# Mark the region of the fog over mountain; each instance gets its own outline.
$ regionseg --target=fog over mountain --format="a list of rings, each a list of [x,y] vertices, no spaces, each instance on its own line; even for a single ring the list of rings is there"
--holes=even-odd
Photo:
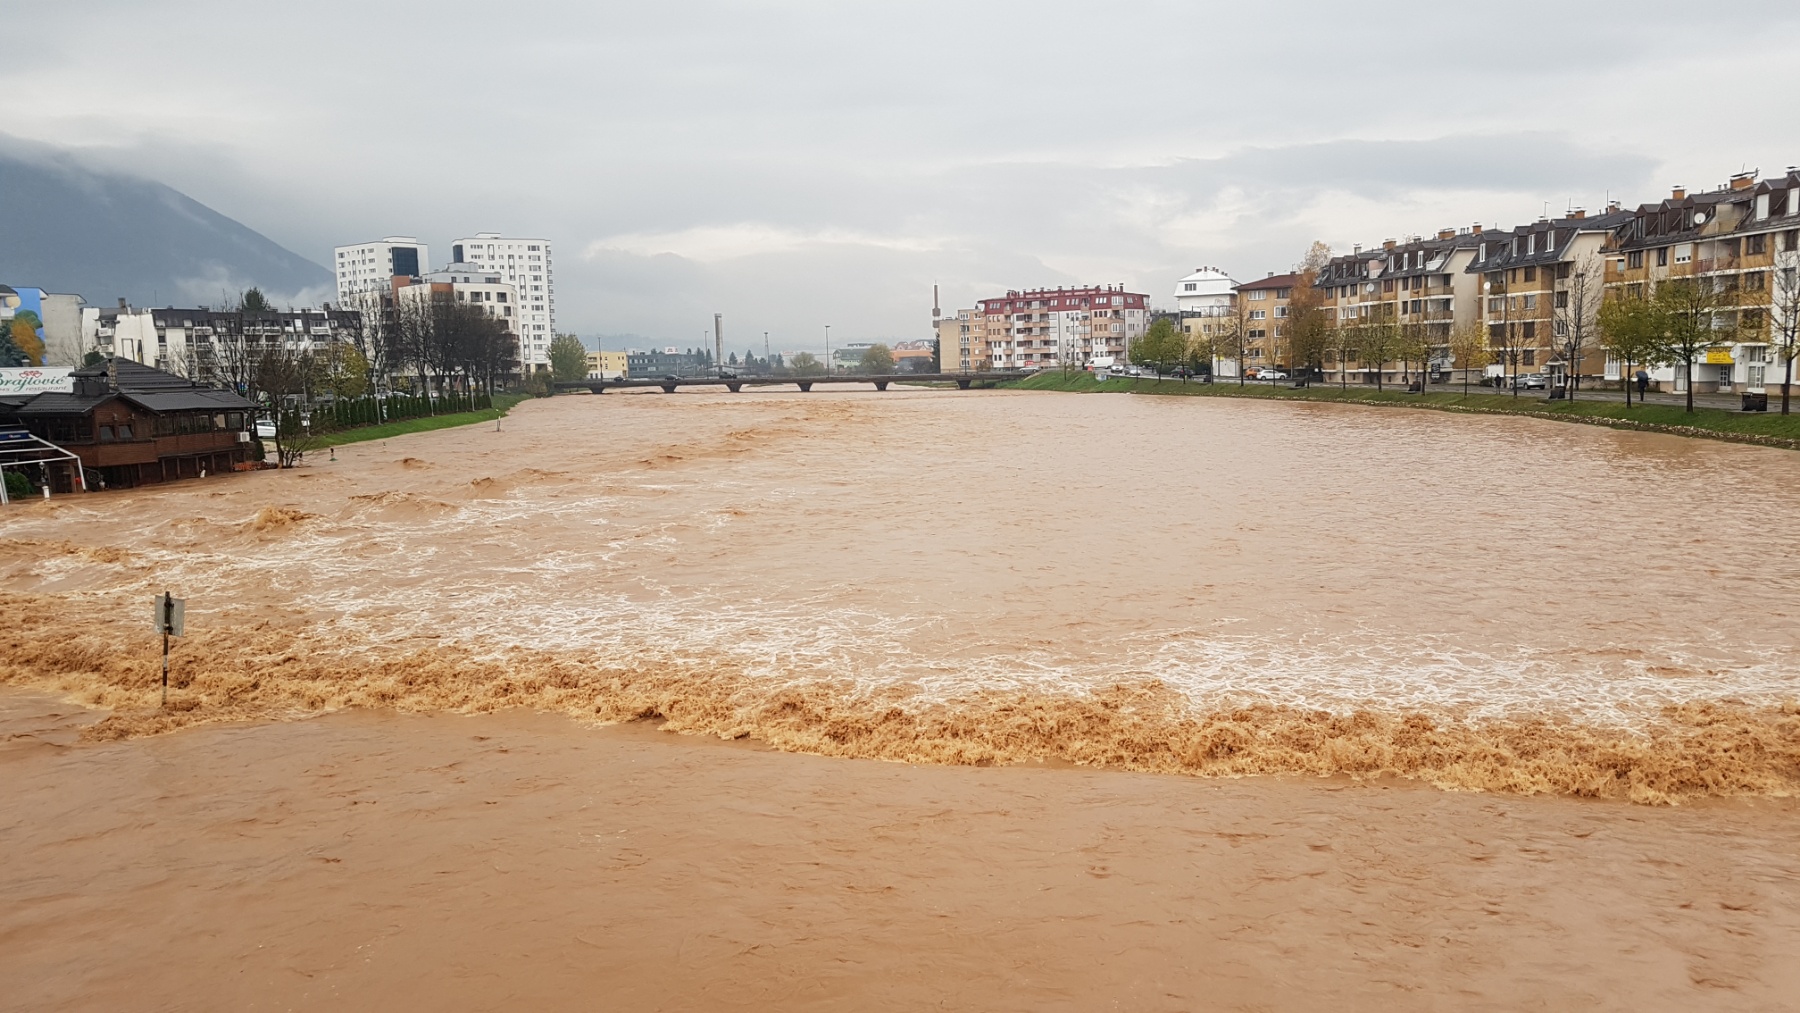
[[[332,277],[325,268],[288,250],[258,232],[211,209],[164,184],[126,174],[85,167],[67,155],[32,145],[9,142],[0,144],[0,282],[79,294],[98,306],[123,297],[135,305],[214,305],[233,300],[243,289],[258,286],[278,304],[310,304],[332,297]]]

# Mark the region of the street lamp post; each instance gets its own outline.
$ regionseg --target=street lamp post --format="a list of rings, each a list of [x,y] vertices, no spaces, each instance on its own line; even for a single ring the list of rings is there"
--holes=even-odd
[[[825,346],[826,358],[825,363],[827,375],[833,372],[831,355],[830,334],[830,329],[831,325],[824,325],[825,335]]]

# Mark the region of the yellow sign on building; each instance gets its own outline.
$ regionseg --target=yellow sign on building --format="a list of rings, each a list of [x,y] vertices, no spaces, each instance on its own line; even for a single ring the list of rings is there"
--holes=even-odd
[[[1705,363],[1710,364],[1729,365],[1735,363],[1729,348],[1709,348],[1706,353]]]

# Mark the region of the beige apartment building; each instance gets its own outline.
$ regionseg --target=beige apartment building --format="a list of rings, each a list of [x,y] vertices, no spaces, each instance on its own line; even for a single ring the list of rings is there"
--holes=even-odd
[[[1676,187],[1667,199],[1629,211],[1604,248],[1607,290],[1623,296],[1649,296],[1663,280],[1692,277],[1710,278],[1734,305],[1716,317],[1721,340],[1694,363],[1654,366],[1648,370],[1660,389],[1704,393],[1757,389],[1780,383],[1785,367],[1771,346],[1772,328],[1782,323],[1776,295],[1800,265],[1800,172],[1790,171],[1782,178],[1758,182],[1756,172],[1741,173],[1716,190],[1696,194]],[[1609,378],[1621,372],[1618,362],[1607,362]]]
[[[1496,375],[1546,374],[1554,387],[1577,377],[1585,384],[1605,378],[1605,357],[1601,347],[1598,320],[1605,289],[1605,260],[1602,251],[1631,216],[1614,206],[1596,217],[1581,211],[1519,227],[1508,233],[1488,233],[1479,238],[1475,260],[1466,267],[1466,275],[1479,279],[1481,317],[1493,362],[1488,371]]]
[[[1220,348],[1218,373],[1222,376],[1237,376],[1241,370],[1288,367],[1285,352],[1286,324],[1293,287],[1302,281],[1299,273],[1271,274],[1263,279],[1237,285],[1235,326],[1242,328],[1244,346],[1242,363],[1235,362],[1236,348]]]
[[[610,351],[603,350],[587,352],[587,379],[623,379],[628,377],[628,353],[624,351]]]
[[[936,319],[936,328],[941,368],[946,372],[976,372],[991,369],[991,352],[988,345],[985,320],[979,308],[957,310]]]

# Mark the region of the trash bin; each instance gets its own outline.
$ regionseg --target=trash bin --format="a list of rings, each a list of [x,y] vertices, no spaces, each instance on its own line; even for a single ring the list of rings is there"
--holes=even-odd
[[[1766,391],[1746,391],[1741,395],[1742,401],[1742,411],[1749,412],[1753,411],[1764,412],[1768,411],[1768,399]]]

